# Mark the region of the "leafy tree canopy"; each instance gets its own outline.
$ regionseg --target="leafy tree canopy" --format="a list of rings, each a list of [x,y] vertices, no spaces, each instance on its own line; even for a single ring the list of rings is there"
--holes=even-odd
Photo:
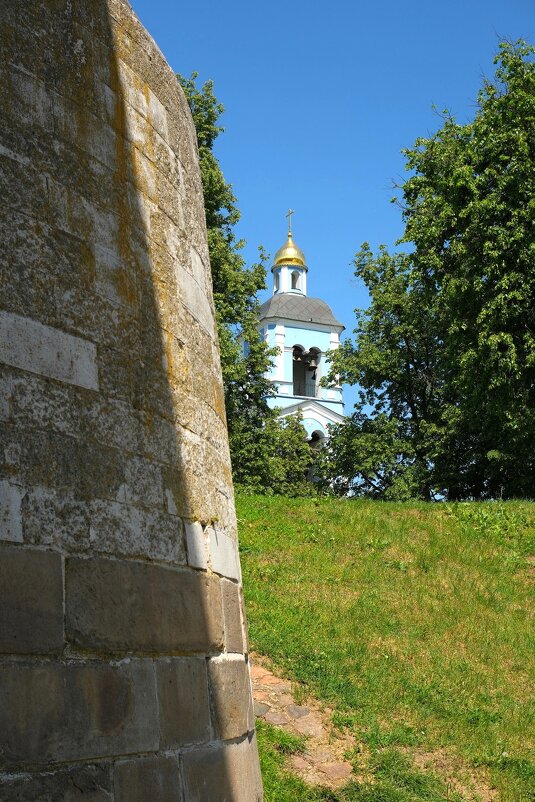
[[[360,384],[360,401],[348,424],[333,428],[330,456],[323,476],[336,475],[341,489],[384,497],[445,497],[455,499],[535,496],[535,50],[524,42],[500,45],[494,79],[485,81],[480,92],[474,121],[462,126],[446,111],[439,132],[404,151],[410,176],[400,188],[405,232],[400,242],[409,244],[410,252],[391,255],[383,246],[376,255],[365,244],[355,259],[355,273],[367,286],[371,300],[368,310],[357,310],[356,341],[346,343],[332,357],[332,375],[339,373],[344,381]]]
[[[247,473],[249,460],[253,464],[261,459],[261,448],[253,432],[262,428],[265,417],[269,415],[266,399],[272,390],[264,375],[269,367],[272,354],[261,339],[256,326],[258,305],[257,292],[265,287],[265,268],[262,259],[249,270],[241,253],[243,242],[236,240],[234,229],[240,217],[232,187],[225,179],[218,161],[213,152],[214,142],[223,129],[218,122],[224,109],[213,93],[213,81],[208,81],[199,89],[196,83],[197,73],[188,78],[177,76],[190,106],[197,135],[201,175],[204,195],[207,231],[215,306],[218,329],[231,455],[234,470],[240,468]],[[250,344],[246,351],[243,347],[244,338]]]
[[[260,492],[299,493],[305,490],[304,478],[310,463],[310,449],[306,442],[306,433],[299,420],[277,421],[275,412],[268,407],[267,398],[274,393],[271,383],[265,377],[276,349],[270,350],[258,332],[258,291],[266,287],[265,253],[260,249],[260,262],[248,268],[241,253],[244,242],[235,239],[234,228],[240,217],[232,187],[225,179],[213,149],[216,138],[224,130],[218,123],[224,108],[214,95],[213,82],[208,80],[200,89],[196,83],[197,73],[188,78],[177,76],[188,100],[196,131],[203,188],[212,279],[220,348],[229,438],[234,481]]]

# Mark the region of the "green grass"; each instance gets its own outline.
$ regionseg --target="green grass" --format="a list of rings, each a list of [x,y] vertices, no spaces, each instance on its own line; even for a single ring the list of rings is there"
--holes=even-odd
[[[461,798],[458,794],[450,793],[446,784],[435,777],[415,769],[411,764],[410,759],[393,749],[383,750],[375,755],[371,765],[374,775],[372,782],[359,785],[355,782],[349,783],[345,788],[335,791],[324,788],[311,788],[294,775],[287,769],[284,756],[303,749],[299,742],[292,743],[291,737],[283,730],[258,721],[257,728],[262,774],[264,783],[265,802],[442,802],[446,799],[450,802],[461,802]]]
[[[535,504],[518,502],[448,505],[398,504],[346,500],[237,496],[241,554],[252,648],[270,657],[281,670],[336,710],[335,722],[351,728],[364,746],[374,784],[366,788],[353,786],[334,796],[299,796],[299,791],[271,791],[273,772],[287,779],[282,753],[261,733],[263,761],[272,753],[271,771],[264,768],[267,800],[327,799],[366,802],[405,802],[455,799],[437,777],[415,769],[411,754],[442,749],[454,754],[468,767],[479,767],[498,790],[501,802],[535,802],[535,637],[533,595],[533,565],[526,559],[535,553]]]
[[[317,792],[313,791],[299,779],[291,774],[285,767],[285,756],[302,750],[302,743],[296,740],[284,730],[270,726],[259,720],[257,726],[257,733],[261,763],[261,767],[265,793],[265,802],[310,802],[323,799]]]

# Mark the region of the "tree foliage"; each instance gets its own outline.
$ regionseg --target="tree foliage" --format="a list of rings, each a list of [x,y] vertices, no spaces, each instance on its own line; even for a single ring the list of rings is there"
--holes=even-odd
[[[214,95],[212,81],[207,81],[199,89],[196,84],[197,73],[188,78],[177,76],[190,106],[197,135],[200,167],[204,196],[208,242],[220,349],[229,437],[233,469],[247,473],[249,461],[253,470],[255,462],[261,460],[261,446],[254,433],[262,429],[264,419],[270,414],[266,400],[272,389],[264,376],[269,367],[272,354],[258,334],[256,323],[258,307],[257,292],[265,287],[266,272],[262,260],[248,270],[241,252],[244,243],[236,239],[234,229],[240,217],[232,187],[225,179],[213,149],[216,138],[224,130],[218,123],[224,108]],[[244,351],[243,339],[248,342],[248,349]]]
[[[278,418],[274,412],[266,418],[263,428],[257,431],[258,442],[252,452],[252,459],[245,461],[246,471],[239,464],[234,473],[236,483],[248,492],[265,493],[269,495],[304,496],[316,494],[316,487],[308,478],[315,454],[308,444],[306,432],[302,424],[301,414],[290,415],[283,419]],[[259,453],[262,458],[252,461]]]
[[[224,108],[214,95],[212,80],[199,88],[196,83],[197,73],[188,78],[177,76],[188,101],[196,130],[203,189],[212,280],[220,349],[228,430],[234,481],[260,492],[299,492],[310,461],[310,450],[306,442],[306,433],[299,420],[277,421],[275,412],[269,408],[267,400],[273,393],[272,383],[265,377],[276,351],[268,348],[258,331],[258,291],[266,287],[265,256],[260,248],[260,261],[248,269],[242,254],[243,242],[236,239],[234,229],[240,217],[232,187],[225,179],[213,149],[216,138],[224,130],[218,123]]]
[[[535,79],[534,48],[522,42],[500,45],[494,79],[483,82],[474,121],[461,126],[445,111],[441,129],[430,138],[420,138],[405,154],[410,177],[402,185],[401,201],[405,230],[401,242],[409,244],[410,252],[391,255],[383,246],[375,256],[365,243],[355,260],[355,272],[368,288],[371,300],[368,310],[357,310],[356,342],[347,342],[333,357],[332,370],[346,381],[360,384],[360,401],[348,425],[333,428],[329,467],[343,487],[350,484],[355,492],[387,497],[446,497],[453,499],[535,496]]]

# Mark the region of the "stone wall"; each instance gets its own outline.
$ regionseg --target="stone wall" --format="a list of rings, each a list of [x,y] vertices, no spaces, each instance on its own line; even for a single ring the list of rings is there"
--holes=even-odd
[[[232,486],[195,135],[187,105],[170,67],[124,0],[3,0],[0,6],[0,460],[0,801],[255,802],[262,799],[255,740]]]

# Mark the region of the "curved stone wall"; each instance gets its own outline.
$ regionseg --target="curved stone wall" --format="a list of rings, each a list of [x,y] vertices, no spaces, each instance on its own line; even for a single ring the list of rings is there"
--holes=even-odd
[[[131,802],[256,802],[262,798],[255,741],[232,487],[195,134],[185,99],[168,64],[124,0],[4,0],[0,6],[1,75],[0,112],[0,787],[0,800]]]

